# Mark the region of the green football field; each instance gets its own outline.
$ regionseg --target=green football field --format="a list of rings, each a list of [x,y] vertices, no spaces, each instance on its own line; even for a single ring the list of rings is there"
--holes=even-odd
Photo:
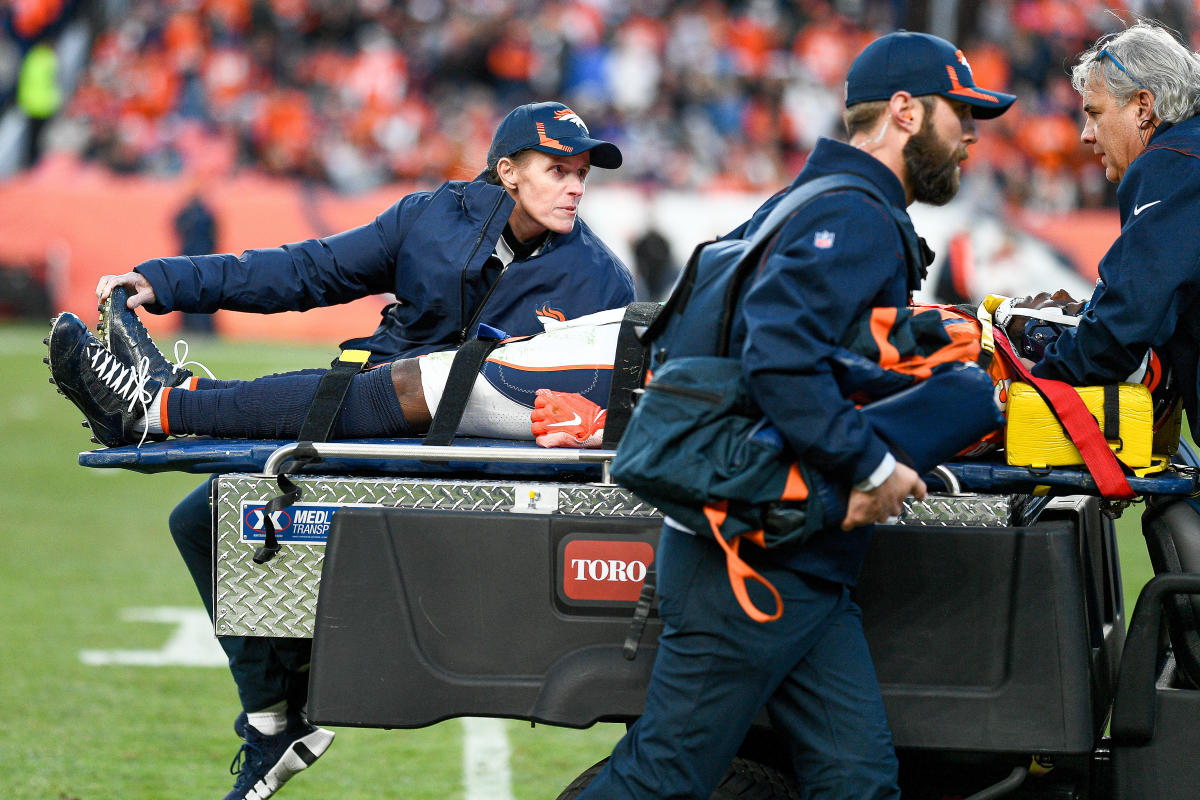
[[[159,800],[221,797],[233,784],[227,769],[239,743],[230,726],[239,709],[228,670],[221,666],[96,666],[91,651],[169,652],[176,625],[143,621],[145,609],[199,609],[199,599],[165,527],[172,505],[201,480],[198,475],[168,474],[148,476],[117,470],[90,470],[77,466],[76,453],[91,446],[76,410],[49,385],[42,342],[47,326],[0,325],[0,445],[2,449],[0,579],[0,795],[8,800]],[[503,724],[508,753],[505,767],[483,774],[512,776],[482,790],[468,765],[464,722],[454,720],[414,732],[340,729],[329,753],[280,793],[287,798],[392,798],[488,800],[552,798],[579,772],[608,753],[624,728],[608,724],[580,732],[512,721]],[[334,354],[330,349],[194,341],[190,352],[222,377],[249,377],[276,371],[325,365]],[[1151,573],[1133,509],[1119,521],[1127,610]]]

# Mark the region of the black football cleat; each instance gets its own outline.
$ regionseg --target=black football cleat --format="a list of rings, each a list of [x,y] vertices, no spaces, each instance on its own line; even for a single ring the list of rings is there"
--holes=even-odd
[[[128,290],[123,286],[115,286],[105,300],[99,304],[99,322],[97,328],[97,336],[104,346],[125,364],[138,365],[145,357],[148,376],[164,386],[172,387],[180,385],[192,377],[192,372],[170,362],[155,344],[134,310],[127,308]]]
[[[47,362],[52,374],[51,380],[85,415],[86,423],[99,443],[109,447],[167,438],[162,434],[144,434],[134,426],[146,415],[149,404],[162,386],[144,372],[124,363],[107,350],[89,330],[79,317],[71,313],[64,313],[56,317],[49,336],[45,340],[48,346]]]

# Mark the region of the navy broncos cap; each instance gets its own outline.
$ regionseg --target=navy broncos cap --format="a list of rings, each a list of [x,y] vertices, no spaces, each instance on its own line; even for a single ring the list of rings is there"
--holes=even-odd
[[[519,106],[508,114],[497,128],[487,155],[487,164],[492,167],[501,159],[526,149],[532,149],[552,155],[568,156],[590,151],[592,165],[607,169],[617,169],[623,161],[621,151],[612,143],[593,138],[579,115],[560,102],[542,102]]]
[[[847,75],[845,105],[849,107],[861,102],[889,99],[896,91],[906,91],[915,96],[934,94],[969,104],[972,108],[972,116],[981,119],[994,118],[1005,112],[1017,98],[1013,95],[977,87],[965,54],[947,40],[926,33],[898,31],[879,38],[870,44],[856,57]]]

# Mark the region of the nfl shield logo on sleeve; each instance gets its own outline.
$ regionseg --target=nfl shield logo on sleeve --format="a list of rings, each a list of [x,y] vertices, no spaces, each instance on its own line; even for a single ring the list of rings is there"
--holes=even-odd
[[[813,243],[816,248],[821,249],[830,249],[833,245],[835,240],[835,236],[834,232],[826,230],[819,230],[814,235]]]

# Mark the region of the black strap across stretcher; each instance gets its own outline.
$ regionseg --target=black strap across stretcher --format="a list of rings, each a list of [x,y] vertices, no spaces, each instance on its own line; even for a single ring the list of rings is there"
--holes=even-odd
[[[422,444],[430,446],[447,446],[452,444],[475,382],[484,363],[491,352],[505,339],[501,336],[494,338],[476,337],[465,342],[456,353],[450,368],[437,409]]]
[[[295,451],[292,460],[302,464],[317,460],[315,449],[311,448],[311,442],[327,442],[353,377],[362,371],[370,355],[366,350],[344,350],[321,379],[298,436],[299,445]],[[264,544],[254,554],[253,561],[258,564],[267,563],[281,550],[271,515],[294,504],[301,497],[301,489],[282,472],[276,478],[281,494],[271,499],[263,509]]]
[[[641,340],[642,335],[664,308],[661,304],[653,302],[635,302],[626,307],[617,338],[603,440],[601,446],[604,450],[615,448],[629,422],[635,402],[635,391],[642,387],[646,371],[649,365],[650,347]]]

